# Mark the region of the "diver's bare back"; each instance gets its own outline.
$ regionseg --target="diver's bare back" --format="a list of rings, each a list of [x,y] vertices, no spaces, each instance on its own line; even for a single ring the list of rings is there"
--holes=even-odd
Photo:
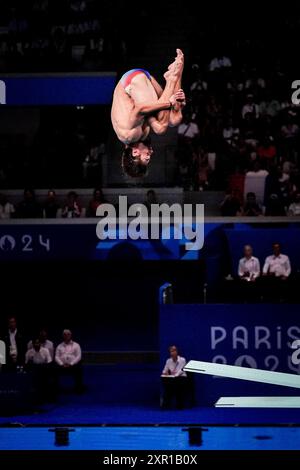
[[[111,118],[113,127],[117,135],[119,140],[125,144],[129,144],[140,140],[144,140],[149,134],[149,126],[145,122],[145,117],[141,115],[139,119],[132,112],[135,106],[135,102],[125,91],[121,82],[119,82],[116,87],[114,92],[113,101],[111,112]]]

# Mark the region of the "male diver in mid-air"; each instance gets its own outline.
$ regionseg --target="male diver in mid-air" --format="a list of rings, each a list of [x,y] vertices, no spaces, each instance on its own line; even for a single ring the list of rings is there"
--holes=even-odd
[[[143,176],[146,172],[153,151],[151,145],[149,137],[150,129],[156,134],[161,135],[165,133],[167,128],[179,125],[182,119],[182,109],[185,104],[185,96],[181,86],[181,82],[184,64],[184,56],[181,50],[177,48],[177,56],[164,75],[166,82],[164,91],[148,71],[141,69],[133,69],[124,74],[116,86],[114,93],[111,114],[112,125],[120,141],[126,145],[122,157],[122,165],[125,172],[132,177]]]

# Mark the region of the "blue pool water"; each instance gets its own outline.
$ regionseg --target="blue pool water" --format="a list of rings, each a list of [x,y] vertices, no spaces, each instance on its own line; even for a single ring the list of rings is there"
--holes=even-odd
[[[300,427],[206,427],[202,434],[202,446],[189,445],[189,435],[186,428],[180,427],[149,426],[147,427],[75,427],[70,434],[70,445],[58,447],[54,445],[54,433],[49,431],[48,427],[40,428],[36,427],[20,428],[0,428],[0,450],[35,450],[39,451],[60,450],[174,450],[180,451],[185,450],[300,450]]]

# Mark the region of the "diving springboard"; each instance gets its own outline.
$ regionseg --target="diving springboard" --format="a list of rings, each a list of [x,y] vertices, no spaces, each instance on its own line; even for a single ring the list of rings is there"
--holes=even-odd
[[[231,378],[256,382],[259,382],[288,387],[300,388],[300,375],[285,373],[271,371],[251,368],[214,363],[191,360],[186,365],[183,370],[187,372],[192,372],[202,374],[218,376],[227,378]]]
[[[300,408],[300,397],[294,396],[262,396],[258,397],[252,396],[243,396],[241,397],[222,397],[218,399],[214,406],[218,408]]]

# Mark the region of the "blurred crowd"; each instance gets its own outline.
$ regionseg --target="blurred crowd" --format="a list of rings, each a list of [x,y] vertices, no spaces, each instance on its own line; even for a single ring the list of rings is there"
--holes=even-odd
[[[83,207],[78,194],[74,191],[69,191],[65,196],[62,203],[57,196],[55,190],[49,190],[46,197],[41,201],[37,198],[34,190],[30,188],[24,189],[23,198],[16,204],[12,204],[9,199],[5,194],[0,193],[0,219],[20,218],[24,219],[31,218],[66,218],[95,217],[98,206],[104,203],[105,199],[101,188],[96,188],[90,201],[89,202],[87,207]]]
[[[227,194],[221,206],[222,215],[283,215],[296,212],[300,197],[299,148],[300,138],[299,130],[300,118],[299,108],[291,102],[292,90],[286,76],[279,72],[272,77],[265,75],[255,68],[236,73],[229,57],[221,55],[212,59],[205,73],[195,64],[193,77],[189,89],[190,98],[183,123],[178,127],[177,176],[178,184],[189,190],[226,190]]]
[[[200,60],[192,64],[187,86],[188,100],[183,123],[178,127],[177,182],[187,190],[201,191],[206,190],[225,190],[227,194],[220,208],[222,215],[272,215],[299,214],[298,208],[300,197],[300,162],[299,158],[300,144],[300,108],[292,102],[292,82],[296,78],[291,71],[288,64],[280,59],[280,53],[269,65],[267,56],[265,65],[261,60],[261,52],[262,42],[238,41],[232,46],[230,55],[219,47],[218,53],[205,62]],[[247,49],[252,48],[252,55],[256,56],[256,60],[251,60],[246,53]]]
[[[62,195],[56,193],[55,189],[50,189],[44,197],[37,196],[35,190],[31,188],[24,189],[23,193],[23,197],[19,198],[15,204],[11,202],[8,196],[4,193],[0,193],[0,219],[21,218],[21,219],[36,218],[73,218],[96,217],[98,207],[106,203],[111,203],[118,211],[118,202],[114,204],[107,200],[101,187],[96,187],[93,191],[91,198],[87,199],[87,195],[81,196],[74,190]],[[159,204],[158,197],[156,193],[153,189],[149,189],[145,194],[143,203],[150,213],[152,204]]]
[[[92,0],[62,0],[58,2],[46,0],[31,0],[24,2],[16,0],[12,2],[7,1],[1,2],[0,39],[0,70],[5,71],[30,72],[84,70],[106,70],[111,67],[120,66],[125,61],[127,52],[126,35],[120,19],[123,13],[121,8],[120,17],[110,3],[106,0],[99,2]]]

